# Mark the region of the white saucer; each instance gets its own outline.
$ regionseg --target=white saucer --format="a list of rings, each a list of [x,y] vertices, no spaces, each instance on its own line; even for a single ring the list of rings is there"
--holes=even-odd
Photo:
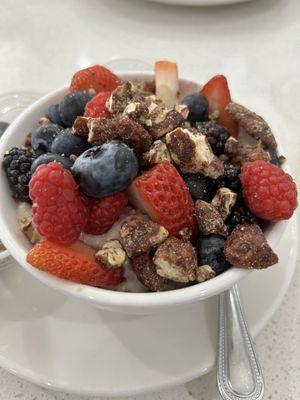
[[[216,349],[217,323],[217,298],[211,299],[190,306],[181,312],[148,316],[131,316],[111,313],[98,310],[78,300],[68,298],[41,284],[17,265],[13,263],[12,267],[1,272],[0,287],[0,366],[21,377],[37,384],[62,391],[85,395],[98,395],[109,396],[130,395],[162,389],[185,382],[204,374],[213,368]],[[279,265],[265,271],[255,271],[245,280],[240,283],[240,289],[244,302],[246,315],[253,335],[257,334],[269,319],[282,300],[294,272],[297,246],[297,226],[294,218],[290,223],[277,249],[281,261]]]
[[[190,6],[213,6],[230,4],[247,2],[252,0],[146,0],[149,1],[159,3],[169,4],[173,5]]]

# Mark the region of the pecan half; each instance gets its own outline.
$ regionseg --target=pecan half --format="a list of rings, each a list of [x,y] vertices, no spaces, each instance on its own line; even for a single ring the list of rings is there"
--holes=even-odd
[[[267,146],[274,149],[277,147],[276,141],[271,129],[265,120],[260,116],[243,106],[233,102],[232,102],[227,105],[226,110],[241,127],[251,136],[258,140],[259,140]]]
[[[278,256],[273,251],[267,242],[263,233],[259,226],[255,224],[245,224],[241,225],[238,225],[228,237],[224,247],[224,253],[227,260],[233,265],[237,267],[261,269],[266,268],[277,263],[278,261]]]

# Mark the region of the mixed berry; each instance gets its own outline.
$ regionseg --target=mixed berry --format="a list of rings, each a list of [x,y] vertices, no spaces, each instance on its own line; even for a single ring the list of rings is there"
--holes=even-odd
[[[69,91],[58,104],[51,105],[32,134],[26,136],[24,147],[8,149],[2,162],[13,196],[18,203],[17,211],[20,228],[33,244],[26,258],[31,265],[63,279],[98,287],[126,290],[125,279],[133,274],[144,291],[163,291],[203,282],[222,273],[232,266],[243,268],[265,268],[277,263],[278,258],[266,241],[263,231],[267,223],[290,218],[297,206],[297,190],[292,178],[279,167],[284,159],[278,155],[275,137],[264,119],[241,105],[232,102],[227,80],[223,75],[216,75],[197,92],[180,94],[177,65],[167,61],[158,61],[155,65],[155,82],[123,81],[105,67],[96,65],[77,72],[73,76]]]

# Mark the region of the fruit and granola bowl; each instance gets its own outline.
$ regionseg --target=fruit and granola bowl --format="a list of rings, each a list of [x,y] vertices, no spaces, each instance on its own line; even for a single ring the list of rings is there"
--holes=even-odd
[[[47,95],[28,108],[10,127],[1,139],[0,150],[2,165],[0,216],[1,238],[10,252],[23,267],[47,285],[90,302],[98,307],[134,313],[147,313],[182,305],[212,296],[225,290],[252,270],[270,267],[279,261],[274,248],[297,205],[297,190],[292,178],[286,173],[285,158],[279,154],[274,134],[264,119],[243,106],[232,101],[226,77],[216,75],[203,86],[178,77],[177,64],[166,61],[157,61],[154,74],[135,73],[117,75],[98,65],[74,73],[69,87]]]

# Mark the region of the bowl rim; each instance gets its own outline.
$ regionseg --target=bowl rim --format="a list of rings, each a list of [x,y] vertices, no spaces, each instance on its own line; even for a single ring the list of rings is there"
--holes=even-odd
[[[0,224],[1,240],[9,251],[13,258],[26,270],[43,283],[66,294],[72,295],[82,300],[88,301],[100,306],[111,308],[118,307],[135,309],[133,308],[155,309],[178,306],[209,298],[224,291],[252,272],[253,271],[232,267],[223,273],[208,281],[183,288],[161,292],[125,292],[108,289],[98,288],[72,282],[58,278],[50,274],[35,268],[26,262],[26,252],[16,244],[15,235],[5,224],[1,212],[0,214]],[[35,111],[37,111],[53,98],[64,95],[69,87],[64,87],[55,90],[45,95],[36,101],[23,111],[8,128],[0,139],[0,157],[3,155],[6,149],[5,145],[15,130],[19,128],[23,120],[29,117]],[[143,79],[148,80],[153,79],[153,73],[141,71],[122,71],[117,74],[122,79]],[[180,83],[189,84],[194,84],[202,86],[200,82],[194,79],[180,78]],[[286,226],[288,221],[282,221],[281,224]],[[285,230],[282,229],[280,235],[280,238]]]

